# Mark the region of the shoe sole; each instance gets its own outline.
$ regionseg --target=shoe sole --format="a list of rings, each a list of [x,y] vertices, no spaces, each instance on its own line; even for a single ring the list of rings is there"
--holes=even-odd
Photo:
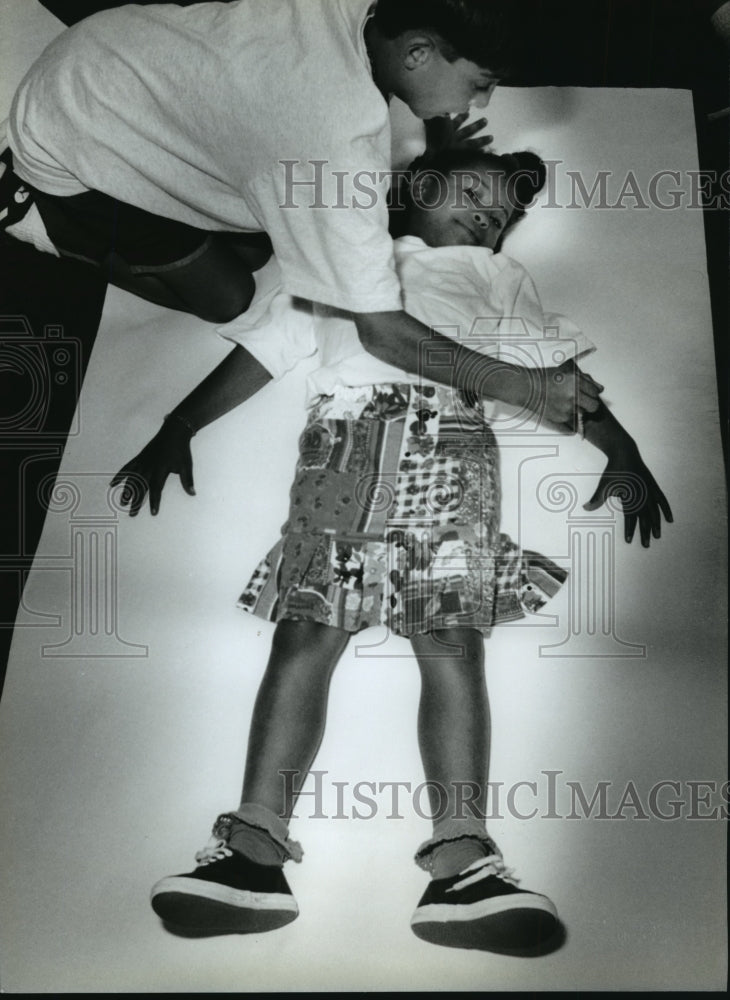
[[[247,890],[238,890],[220,884],[182,877],[169,877],[158,882],[151,891],[151,905],[156,914],[169,926],[212,933],[257,933],[275,929],[290,923],[298,916],[298,908],[293,896],[276,893],[258,893]]]
[[[556,907],[547,897],[522,894],[515,897],[500,897],[459,906],[451,904],[432,904],[419,908],[412,917],[411,927],[416,936],[428,942],[449,947],[488,950],[505,950],[533,948],[549,940],[559,925]]]

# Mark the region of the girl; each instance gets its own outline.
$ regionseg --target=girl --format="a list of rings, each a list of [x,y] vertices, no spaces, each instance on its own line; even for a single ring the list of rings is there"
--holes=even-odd
[[[550,938],[559,926],[556,908],[548,897],[517,886],[486,828],[490,719],[484,672],[484,640],[495,623],[541,607],[562,583],[566,573],[533,553],[521,553],[500,530],[500,487],[497,446],[480,400],[490,387],[477,385],[469,394],[393,369],[362,351],[351,319],[333,309],[320,310],[315,322],[280,296],[261,297],[269,319],[243,337],[246,347],[278,373],[274,355],[304,356],[317,346],[323,364],[311,377],[312,400],[291,495],[289,518],[279,543],[261,563],[238,603],[247,611],[277,622],[270,659],[254,706],[240,808],[219,817],[195,871],[162,879],[152,890],[153,909],[171,927],[209,933],[256,932],[287,924],[299,913],[281,867],[303,853],[287,831],[297,793],[313,763],[323,735],[330,677],[352,633],[381,623],[410,640],[422,674],[417,737],[434,815],[432,837],[418,848],[415,861],[433,876],[410,922],[414,932],[425,940],[450,946],[496,950],[527,949]],[[495,251],[544,183],[544,165],[530,153],[499,157],[473,151],[447,151],[419,164],[409,183],[404,211],[395,216],[405,235],[396,241],[396,260],[409,312],[426,322],[471,327],[478,316],[491,354],[515,316],[522,323],[524,352],[540,390],[539,344],[545,320],[531,280],[519,266]],[[135,477],[146,479],[165,448],[183,457],[161,465],[179,470],[186,489],[193,490],[188,444],[201,412],[222,412],[251,393],[262,377],[257,370],[241,381],[232,362],[212,406],[210,377],[169,417],[157,438],[115,478],[135,514],[145,495],[132,496]],[[671,521],[671,510],[631,439],[602,403],[585,421],[584,435],[606,453],[610,462],[589,505],[598,506],[610,492],[622,493],[616,472],[640,478],[644,488],[636,508],[625,507],[627,541],[639,523],[643,543],[660,536],[660,515]],[[580,333],[561,324],[562,353],[574,358],[589,347]],[[284,775],[297,775],[297,789],[285,786]]]

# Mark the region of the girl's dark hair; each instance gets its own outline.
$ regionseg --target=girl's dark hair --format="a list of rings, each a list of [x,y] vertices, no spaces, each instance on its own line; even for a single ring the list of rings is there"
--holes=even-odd
[[[393,38],[410,30],[427,30],[433,32],[442,41],[441,50],[445,58],[452,62],[459,58],[465,58],[501,77],[506,76],[516,63],[525,29],[526,13],[523,0],[377,0],[374,16],[375,25],[387,38]]]
[[[547,177],[546,167],[540,156],[530,151],[522,151],[500,154],[472,149],[445,149],[434,153],[426,153],[414,160],[401,178],[397,191],[393,192],[390,219],[390,231],[394,239],[407,233],[410,211],[415,205],[413,193],[420,176],[439,175],[445,177],[461,172],[467,175],[481,169],[501,174],[506,178],[508,197],[513,210],[494,252],[500,251],[502,241],[511,228],[521,219],[545,184]]]

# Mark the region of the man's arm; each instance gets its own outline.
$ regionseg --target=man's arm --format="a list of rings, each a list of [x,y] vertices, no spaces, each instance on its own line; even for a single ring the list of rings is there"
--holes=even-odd
[[[353,314],[363,348],[383,361],[432,381],[464,389],[475,397],[497,399],[520,408],[524,407],[538,414],[541,420],[560,425],[573,422],[577,411],[592,413],[598,409],[602,387],[571,363],[551,368],[525,368],[483,355],[431,329],[403,311]]]
[[[184,490],[194,496],[193,471],[190,442],[195,433],[250,398],[272,379],[270,372],[243,346],[237,344],[230,353],[165,419],[159,431],[137,456],[124,466],[112,480],[111,486],[123,485],[120,504],[128,507],[131,516],[135,516],[141,508],[149,491],[150,508],[153,515],[158,513],[161,494],[170,473],[178,473]]]

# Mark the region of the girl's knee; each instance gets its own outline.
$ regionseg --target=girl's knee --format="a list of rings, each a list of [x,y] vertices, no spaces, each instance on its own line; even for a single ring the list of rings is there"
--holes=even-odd
[[[466,681],[482,683],[484,678],[484,647],[482,634],[476,629],[445,629],[422,635],[412,637],[411,642],[419,667],[423,683],[438,684],[462,684]]]
[[[278,623],[273,637],[272,650],[278,653],[295,654],[300,657],[312,653],[315,657],[329,654],[331,651],[341,652],[347,644],[349,632],[315,621],[286,619]]]
[[[428,633],[418,634],[411,636],[411,644],[416,656],[445,658],[454,660],[465,659],[473,660],[475,652],[481,654],[483,650],[483,636],[477,629],[456,627],[435,630]]]

